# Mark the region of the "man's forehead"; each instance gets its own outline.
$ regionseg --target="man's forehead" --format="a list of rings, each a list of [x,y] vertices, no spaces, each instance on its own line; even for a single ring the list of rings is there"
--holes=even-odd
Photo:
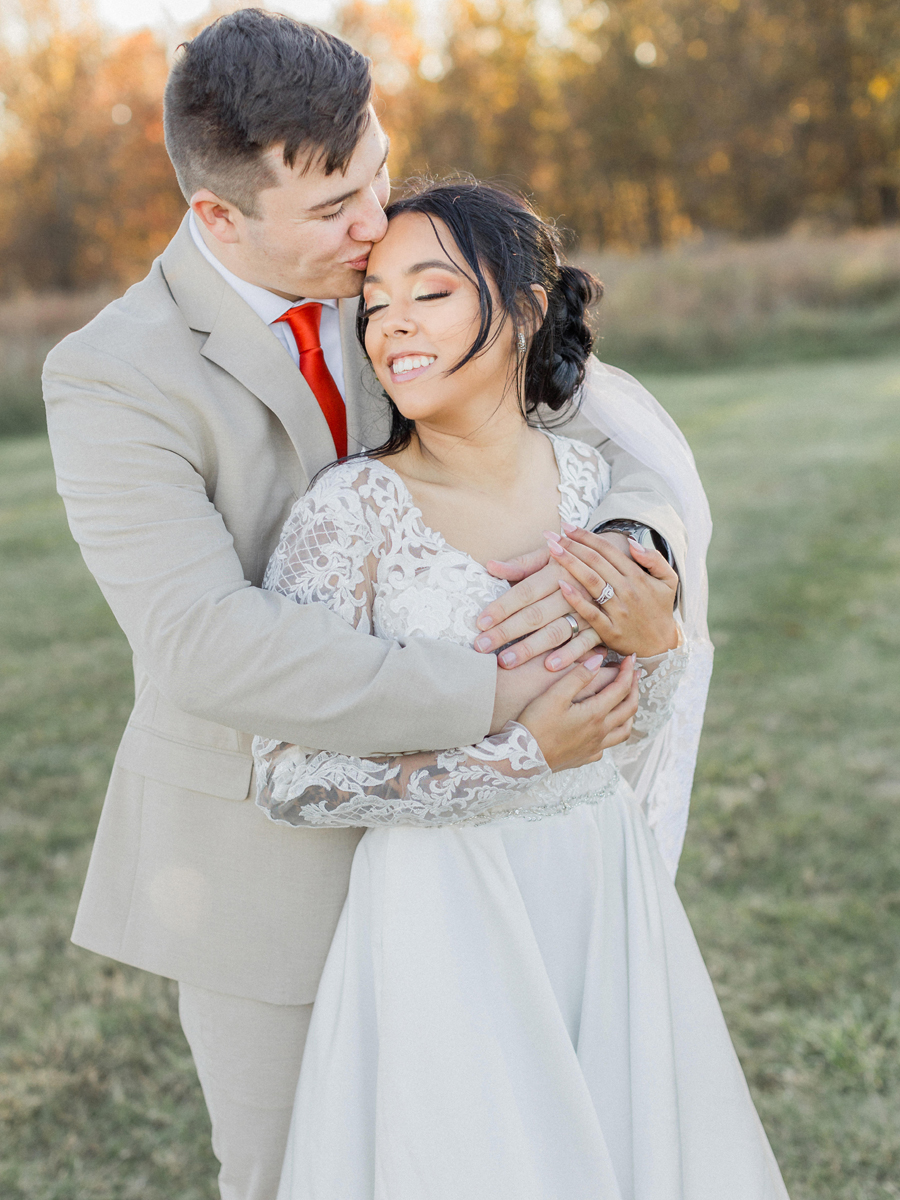
[[[310,203],[315,205],[333,194],[342,194],[368,185],[383,163],[387,155],[389,141],[374,113],[344,170],[336,169],[329,174],[325,172],[326,154],[321,147],[298,151],[293,167],[287,166],[284,161],[284,143],[274,144],[265,150],[262,157],[273,172],[280,185],[291,184],[312,198]]]

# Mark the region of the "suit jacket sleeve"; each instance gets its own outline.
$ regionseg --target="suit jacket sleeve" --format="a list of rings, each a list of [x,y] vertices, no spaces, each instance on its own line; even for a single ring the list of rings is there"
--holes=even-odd
[[[298,605],[287,597],[250,585],[231,537],[212,499],[202,431],[188,406],[171,403],[133,365],[75,338],[63,342],[49,355],[44,378],[49,432],[60,491],[74,538],[137,657],[162,693],[182,711],[229,727],[293,743],[352,754],[443,749],[478,742],[489,729],[493,707],[496,660],[446,641],[413,641],[404,648],[360,633],[322,604]]]
[[[664,537],[672,550],[680,576],[684,580],[687,540],[681,507],[674,493],[659,476],[608,439],[603,439],[598,430],[579,413],[560,432],[595,446],[611,466],[611,487],[593,514],[587,527],[592,528],[611,519],[630,519],[648,525]]]

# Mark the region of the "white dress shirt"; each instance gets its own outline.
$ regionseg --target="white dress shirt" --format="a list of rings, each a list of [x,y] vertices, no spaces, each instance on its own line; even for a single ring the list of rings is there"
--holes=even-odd
[[[321,303],[320,341],[326,364],[342,396],[345,394],[338,302],[333,299],[315,300],[307,297],[302,302],[288,301],[268,290],[239,278],[217,259],[206,244],[199,229],[195,216],[192,211],[189,216],[190,232],[197,247],[206,259],[264,322],[285,348],[299,370],[299,353],[291,329],[283,322],[274,323],[291,308],[311,303]]]

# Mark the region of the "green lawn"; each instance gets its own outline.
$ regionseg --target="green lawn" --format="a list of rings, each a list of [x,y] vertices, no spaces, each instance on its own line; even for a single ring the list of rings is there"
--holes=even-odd
[[[646,380],[678,419],[695,448],[717,523],[711,559],[711,626],[719,651],[680,886],[712,973],[747,1073],[794,1200],[866,1200],[900,1195],[900,530],[900,357]],[[111,759],[130,705],[129,652],[67,534],[43,437],[0,442],[0,781],[0,981],[0,1195],[6,1200],[198,1200],[216,1195],[206,1116],[176,1016],[174,985],[75,950],[67,939]]]

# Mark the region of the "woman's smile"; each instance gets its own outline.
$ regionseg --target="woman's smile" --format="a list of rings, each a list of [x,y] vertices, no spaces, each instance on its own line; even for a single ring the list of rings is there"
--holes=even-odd
[[[436,360],[436,356],[412,353],[407,353],[391,357],[389,364],[392,383],[403,383],[421,376]]]

